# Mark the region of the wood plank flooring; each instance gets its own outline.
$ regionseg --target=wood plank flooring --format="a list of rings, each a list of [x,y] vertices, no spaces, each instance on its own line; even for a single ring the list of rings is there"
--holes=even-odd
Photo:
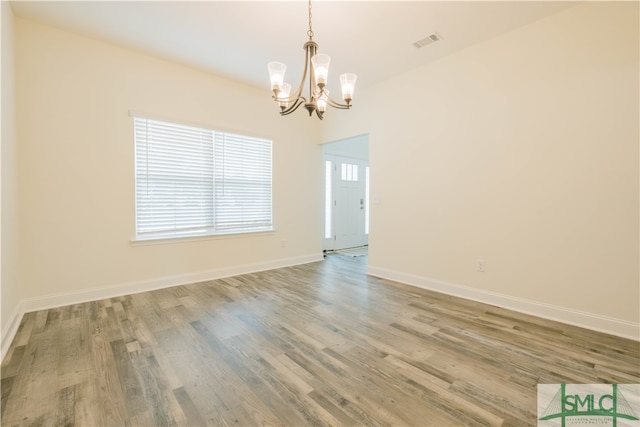
[[[354,258],[332,255],[322,262],[142,293],[26,314],[2,366],[2,426],[103,426],[114,425],[245,426],[340,426],[363,425],[451,426],[536,425],[536,383],[640,383],[640,343],[622,339],[396,283],[365,275],[366,257]]]

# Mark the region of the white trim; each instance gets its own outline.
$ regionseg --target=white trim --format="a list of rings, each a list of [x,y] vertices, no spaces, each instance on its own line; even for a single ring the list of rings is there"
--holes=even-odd
[[[196,242],[206,240],[211,240],[232,239],[267,236],[276,234],[277,229],[273,228],[269,230],[255,231],[250,232],[244,231],[230,233],[232,232],[214,234],[183,236],[163,237],[135,238],[130,239],[130,246],[141,246],[179,243]]]
[[[539,302],[479,289],[426,277],[401,272],[369,265],[367,269],[367,274],[377,277],[394,281],[417,287],[479,302],[571,325],[630,339],[640,342],[640,324],[621,319],[613,318],[559,306]]]
[[[20,300],[14,309],[9,318],[9,320],[1,332],[2,334],[0,346],[0,360],[4,360],[5,355],[6,355],[13,340],[17,332],[24,313],[25,313],[23,300]]]
[[[304,264],[321,261],[324,259],[323,254],[319,253],[250,264],[222,268],[206,271],[163,277],[75,291],[58,293],[36,297],[27,298],[20,300],[9,319],[8,326],[2,331],[1,346],[1,358],[4,358],[16,334],[21,321],[24,314],[30,312],[126,295],[166,288],[181,285],[211,280]]]
[[[146,119],[160,121],[170,122],[182,125],[207,129],[222,132],[233,133],[258,138],[267,139],[273,141],[274,137],[248,130],[235,129],[224,126],[220,126],[211,122],[206,122],[180,118],[176,116],[172,116],[163,114],[149,113],[138,110],[128,110],[128,116],[132,119],[136,117]]]

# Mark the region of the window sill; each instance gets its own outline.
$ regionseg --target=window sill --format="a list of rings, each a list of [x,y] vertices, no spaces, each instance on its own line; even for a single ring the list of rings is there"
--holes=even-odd
[[[134,238],[130,240],[130,246],[137,246],[160,245],[181,243],[198,242],[212,240],[237,239],[240,238],[261,237],[275,234],[276,230],[274,229],[262,231],[250,232],[245,231],[241,232],[218,234],[196,235],[187,236],[165,237]]]

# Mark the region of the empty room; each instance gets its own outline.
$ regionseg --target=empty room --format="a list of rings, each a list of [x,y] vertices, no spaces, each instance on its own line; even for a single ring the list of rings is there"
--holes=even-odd
[[[589,425],[640,426],[640,2],[511,1],[1,1],[0,287],[2,426],[574,426]]]

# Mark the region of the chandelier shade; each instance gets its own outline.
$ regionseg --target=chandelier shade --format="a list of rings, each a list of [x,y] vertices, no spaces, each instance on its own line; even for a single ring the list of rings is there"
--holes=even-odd
[[[269,62],[268,66],[270,77],[272,90],[276,90],[281,91],[284,81],[284,77],[286,70],[286,65],[282,63],[278,62]]]
[[[343,99],[347,102],[351,101],[355,87],[355,85],[357,78],[356,74],[350,73],[345,73],[339,76],[341,84],[341,88],[343,96]]]
[[[315,81],[317,86],[321,88],[325,86],[327,81],[328,73],[330,62],[330,57],[325,54],[317,54],[311,58],[313,69],[315,76]]]
[[[291,93],[292,86],[284,80],[287,66],[280,62],[271,62],[267,64],[270,78],[272,97],[280,105],[280,115],[287,115],[296,110],[300,105],[304,105],[310,116],[315,112],[319,119],[322,119],[327,106],[339,109],[350,109],[357,76],[352,73],[346,73],[339,76],[344,104],[330,98],[329,91],[325,88],[327,84],[331,59],[327,54],[317,54],[318,46],[313,40],[313,35],[311,17],[311,0],[308,3],[309,17],[309,29],[307,33],[309,38],[303,47],[305,51],[305,60],[304,69],[301,81],[294,93]],[[307,82],[309,87],[308,97],[302,96]]]

